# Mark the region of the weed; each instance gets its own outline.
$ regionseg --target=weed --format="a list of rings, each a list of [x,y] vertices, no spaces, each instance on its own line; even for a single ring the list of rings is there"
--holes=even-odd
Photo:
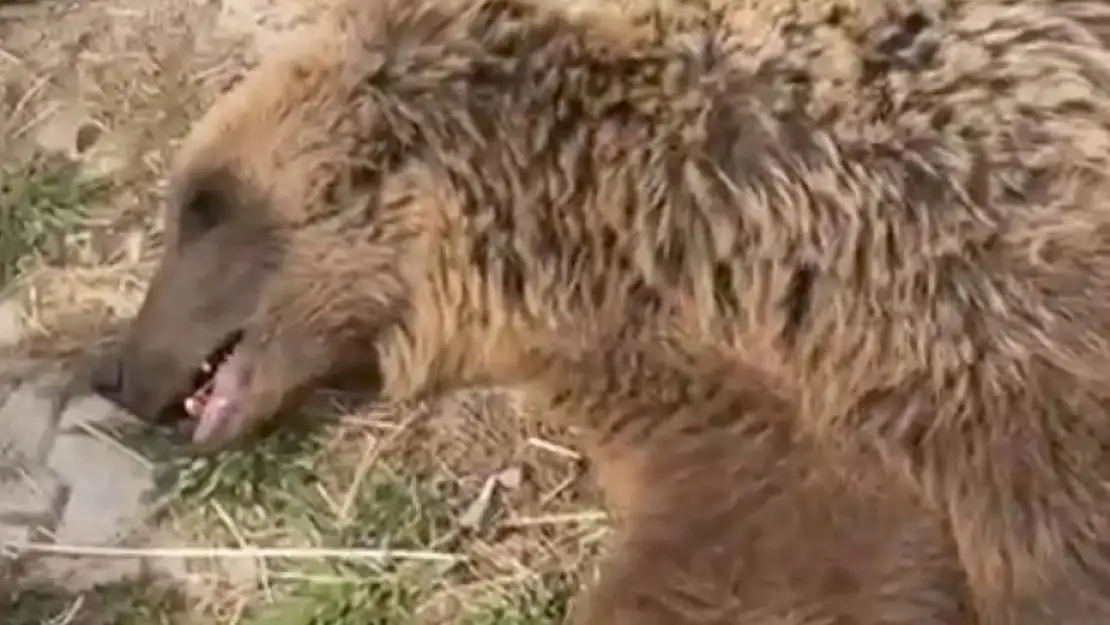
[[[88,206],[104,185],[81,179],[73,165],[60,163],[43,158],[31,158],[18,167],[12,166],[0,169],[0,267],[0,289],[16,277],[26,262],[48,260],[64,251],[66,235],[81,225],[88,215]]]

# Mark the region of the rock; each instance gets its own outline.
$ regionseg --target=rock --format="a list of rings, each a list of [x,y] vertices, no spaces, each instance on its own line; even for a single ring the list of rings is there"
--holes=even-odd
[[[70,488],[69,498],[55,532],[58,542],[82,545],[108,544],[115,541],[129,532],[141,521],[145,511],[144,498],[154,482],[152,467],[143,463],[119,444],[98,439],[83,433],[72,432],[59,435],[48,458],[48,464]]]
[[[16,460],[36,461],[44,457],[47,452],[56,427],[59,400],[51,390],[37,384],[26,383],[17,387],[11,395],[0,406],[0,458],[5,457]]]
[[[35,139],[38,145],[46,152],[60,155],[76,161],[101,136],[100,128],[91,122],[86,112],[75,106],[56,105],[53,112],[36,128]]]
[[[34,468],[10,467],[0,472],[0,523],[12,524],[16,523],[32,526],[43,526],[52,528],[64,506],[67,490],[53,473],[43,468]]]
[[[58,428],[59,432],[70,432],[84,425],[107,426],[130,420],[128,416],[111,403],[95,395],[87,395],[75,399],[67,405],[59,421]]]

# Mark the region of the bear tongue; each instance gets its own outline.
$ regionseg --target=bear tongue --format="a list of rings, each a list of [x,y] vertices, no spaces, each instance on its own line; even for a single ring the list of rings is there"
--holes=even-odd
[[[193,436],[194,442],[200,442],[209,438],[222,427],[227,420],[232,417],[239,405],[239,398],[242,392],[242,357],[239,350],[235,350],[224,362],[218,366],[209,386],[210,390],[206,398],[195,395],[189,399],[197,402],[189,412],[199,420]]]

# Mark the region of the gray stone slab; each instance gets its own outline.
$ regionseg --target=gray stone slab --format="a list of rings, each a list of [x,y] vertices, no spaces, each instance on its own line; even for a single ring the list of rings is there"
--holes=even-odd
[[[112,426],[130,419],[125,413],[109,402],[95,395],[85,395],[72,400],[66,407],[61,416],[58,427],[60,432],[71,431],[84,425],[101,426]]]
[[[67,490],[52,472],[43,468],[27,467],[12,467],[7,470],[0,469],[0,523],[21,523],[31,525],[40,525],[52,528],[63,508]]]
[[[49,448],[57,423],[58,402],[52,388],[31,383],[26,383],[17,387],[0,406],[0,458],[13,458],[31,462],[41,459]]]
[[[144,496],[153,485],[153,471],[119,444],[77,432],[59,434],[49,455],[48,464],[70,488],[69,497],[55,532],[57,542],[83,545],[113,543],[131,530],[141,521],[144,513]]]

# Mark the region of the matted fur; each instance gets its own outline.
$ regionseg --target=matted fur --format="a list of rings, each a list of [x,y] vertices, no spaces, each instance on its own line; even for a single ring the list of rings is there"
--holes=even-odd
[[[823,623],[945,625],[975,622],[966,581],[945,516],[925,504],[908,481],[883,469],[880,457],[830,447],[799,432],[796,403],[757,368],[738,366],[728,357],[672,335],[617,340],[580,328],[570,340],[552,339],[534,353],[525,392],[552,416],[579,425],[587,454],[601,460],[595,472],[617,522],[617,542],[596,586],[578,602],[573,622],[591,625],[746,625]]]
[[[465,384],[523,381],[538,333],[574,334],[582,318],[603,305],[633,327],[672,326],[692,345],[713,346],[743,377],[753,370],[785,405],[732,405],[725,412],[678,405],[670,416],[622,410],[620,395],[568,419],[587,419],[593,434],[616,445],[658,449],[676,430],[701,430],[721,471],[695,466],[679,500],[725,497],[737,528],[718,534],[737,559],[760,532],[742,529],[760,471],[736,431],[747,418],[780,420],[798,442],[779,448],[784,474],[764,466],[767,481],[825,468],[828,456],[860,463],[859,480],[792,486],[783,506],[801,506],[809,493],[833,515],[845,487],[844,514],[874,514],[927,536],[927,550],[900,558],[957,558],[979,623],[1091,623],[1110,620],[1110,411],[1110,86],[1110,4],[1097,0],[747,1],[702,6],[679,22],[643,11],[603,21],[518,0],[380,0],[344,3],[306,44],[269,60],[212,108],[187,139],[178,162],[168,253],[123,353],[125,389],[116,399],[152,417],[185,391],[194,367],[226,333],[243,328],[251,370],[240,414],[209,444],[232,440],[265,422],[333,371],[380,362],[389,395],[405,395]],[[762,605],[758,594],[739,590],[728,620],[687,612],[609,614],[588,623],[897,623],[909,605],[863,601],[867,586],[845,591],[882,614]],[[673,510],[655,527],[626,529],[628,537],[657,532],[698,554],[713,548]],[[649,455],[627,475],[668,493],[683,464]],[[631,548],[630,565],[614,592],[636,593],[655,574],[652,548]],[[776,580],[775,558],[755,559],[727,572]],[[815,545],[851,540],[835,526],[813,528]],[[872,529],[879,553],[899,553],[885,527]],[[949,528],[950,550],[935,533],[939,522]],[[876,496],[875,483],[906,491]],[[943,622],[942,612],[905,613]]]

